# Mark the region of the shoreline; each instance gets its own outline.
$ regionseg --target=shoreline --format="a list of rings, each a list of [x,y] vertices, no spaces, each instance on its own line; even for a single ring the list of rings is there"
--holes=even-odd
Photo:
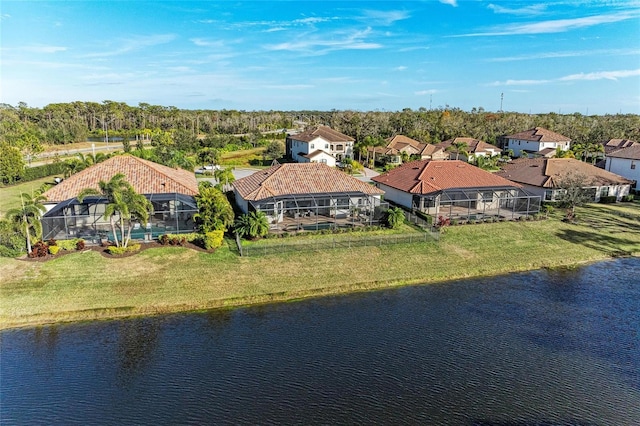
[[[0,330],[34,327],[53,324],[102,320],[249,306],[396,288],[414,285],[427,285],[471,278],[482,278],[545,269],[574,268],[586,264],[625,256],[640,257],[640,204],[617,206],[594,204],[579,208],[579,223],[564,223],[560,215],[544,220],[474,224],[447,227],[438,240],[386,245],[270,254],[259,256],[239,257],[227,244],[213,252],[204,252],[177,246],[164,246],[146,249],[131,256],[108,258],[96,251],[73,252],[43,262],[0,258]],[[256,241],[255,246],[272,244],[274,240]]]
[[[167,306],[142,308],[138,307],[119,307],[59,312],[54,315],[60,317],[53,319],[38,319],[38,317],[48,316],[52,314],[33,315],[29,320],[8,324],[0,322],[0,332],[11,330],[28,329],[51,326],[77,324],[85,322],[124,320],[130,318],[153,317],[163,315],[184,314],[214,310],[232,309],[279,303],[288,303],[318,298],[388,290],[413,286],[448,284],[455,281],[494,277],[517,273],[574,268],[596,263],[611,261],[622,258],[640,258],[640,254],[622,256],[604,256],[599,259],[589,259],[567,264],[561,262],[553,265],[545,265],[535,268],[516,269],[477,275],[462,275],[443,280],[421,280],[376,282],[362,283],[338,287],[329,287],[293,292],[284,292],[217,300],[212,300],[202,304],[184,305],[171,305]],[[90,311],[93,315],[87,315]]]

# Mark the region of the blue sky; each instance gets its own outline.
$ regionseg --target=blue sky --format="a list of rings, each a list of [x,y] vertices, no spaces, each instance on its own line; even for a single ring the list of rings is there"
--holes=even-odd
[[[591,114],[640,113],[640,1],[512,1],[490,0],[372,1],[236,1],[193,2],[189,1],[5,1],[0,2],[1,47],[0,102],[17,105],[21,100],[34,108],[57,102],[112,100],[137,105],[142,102],[188,109],[291,110],[388,110],[452,107],[468,110],[479,106],[491,111],[503,110],[536,113],[554,112]]]

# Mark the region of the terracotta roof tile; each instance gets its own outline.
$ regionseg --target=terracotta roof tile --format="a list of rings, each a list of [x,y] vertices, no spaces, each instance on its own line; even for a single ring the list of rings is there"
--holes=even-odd
[[[640,144],[636,144],[613,152],[607,155],[608,157],[617,158],[629,159],[636,160],[640,160]]]
[[[510,163],[506,164],[501,171],[495,174],[518,183],[541,187],[550,188],[557,187],[558,182],[569,175],[577,173],[585,175],[590,180],[589,184],[597,184],[601,185],[612,184],[628,184],[632,182],[616,174],[612,173],[576,159],[566,158],[524,158],[514,160]]]
[[[384,192],[373,186],[348,175],[341,171],[321,163],[287,163],[275,165],[265,170],[256,172],[249,176],[236,180],[233,184],[236,191],[246,200],[256,201],[275,196],[346,192],[357,193],[363,193],[373,195],[382,195]]]
[[[459,160],[420,160],[406,163],[372,179],[373,181],[407,192],[421,194],[427,194],[449,189],[466,188],[513,187],[520,187],[520,185]]]
[[[609,141],[603,142],[604,149],[606,154],[608,155],[613,152],[615,152],[621,149],[630,147],[635,146],[640,146],[640,143],[632,140],[626,139],[610,139]]]
[[[100,181],[107,181],[120,172],[125,175],[127,180],[138,193],[144,194],[167,193],[177,193],[195,196],[198,192],[198,185],[194,173],[181,169],[175,169],[130,155],[118,155],[90,167],[69,177],[43,194],[49,202],[58,202],[74,198],[83,190],[87,188],[97,189]]]
[[[467,144],[467,148],[465,150],[470,153],[476,154],[481,153],[488,154],[492,154],[495,152],[500,152],[500,149],[498,147],[477,139],[468,137],[459,137],[447,140],[435,145],[445,150],[448,148],[453,146],[454,143],[463,143]]]
[[[511,139],[530,141],[539,142],[568,142],[572,139],[562,135],[540,127],[535,127],[535,128],[514,134],[506,136],[506,138]]]
[[[354,139],[337,131],[334,130],[327,126],[316,126],[308,129],[301,133],[294,135],[289,136],[290,139],[305,142],[310,142],[318,137],[322,137],[325,140],[329,142],[353,142]]]

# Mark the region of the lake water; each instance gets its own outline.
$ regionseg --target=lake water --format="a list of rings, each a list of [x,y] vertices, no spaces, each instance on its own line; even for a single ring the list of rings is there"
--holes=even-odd
[[[640,425],[640,259],[621,259],[563,271],[544,271],[434,285],[412,287],[256,307],[138,319],[40,327],[2,332],[0,367],[0,424],[39,424],[395,424],[496,425]]]

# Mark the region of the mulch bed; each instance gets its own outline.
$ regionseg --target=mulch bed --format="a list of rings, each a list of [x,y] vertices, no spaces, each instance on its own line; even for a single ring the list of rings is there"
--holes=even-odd
[[[146,243],[141,243],[141,248],[137,251],[129,252],[122,254],[110,254],[107,250],[109,246],[93,245],[86,245],[84,249],[79,251],[73,250],[68,251],[64,250],[60,250],[56,255],[47,254],[46,256],[32,258],[25,255],[16,259],[32,262],[45,262],[68,254],[81,252],[92,251],[96,252],[107,258],[123,258],[133,256],[146,250],[153,248],[165,247],[169,247],[172,245],[163,245],[157,242],[148,242]],[[208,253],[212,253],[216,250],[207,250],[195,244],[187,242],[187,243],[181,245],[177,245],[177,247],[185,247],[199,252]]]

